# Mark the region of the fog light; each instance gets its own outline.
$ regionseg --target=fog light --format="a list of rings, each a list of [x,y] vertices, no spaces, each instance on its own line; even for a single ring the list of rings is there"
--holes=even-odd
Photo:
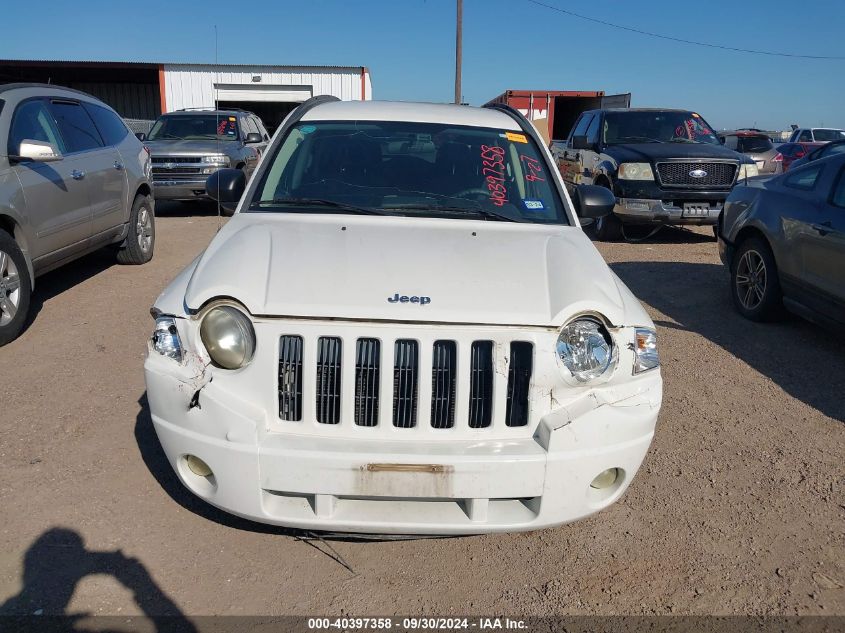
[[[591,487],[597,489],[603,489],[612,486],[616,481],[618,477],[618,468],[610,468],[605,470],[595,477],[591,483]]]
[[[214,474],[208,465],[204,461],[197,457],[189,454],[185,456],[186,464],[190,471],[198,476],[208,478]]]

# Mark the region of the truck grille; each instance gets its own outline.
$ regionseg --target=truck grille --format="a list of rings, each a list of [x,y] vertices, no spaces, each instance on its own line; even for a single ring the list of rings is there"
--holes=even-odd
[[[154,165],[160,163],[188,164],[191,163],[201,163],[203,159],[199,156],[191,157],[179,157],[157,156],[152,156],[151,161]]]
[[[358,427],[379,427],[381,407],[388,406],[388,423],[399,429],[410,429],[426,422],[432,429],[450,429],[460,425],[466,428],[483,429],[492,427],[496,393],[495,366],[495,343],[489,340],[473,341],[464,365],[459,364],[460,346],[454,340],[435,340],[425,354],[421,354],[420,343],[412,339],[398,339],[392,342],[393,353],[392,382],[381,373],[383,342],[375,338],[359,338],[355,339],[354,375],[347,384],[354,394],[343,395],[342,389],[344,373],[343,340],[337,337],[318,337],[314,343],[303,344],[302,336],[280,336],[278,372],[279,418],[284,421],[299,422],[303,420],[303,392],[314,404],[313,415],[319,425],[353,424]],[[529,418],[529,388],[532,376],[534,348],[532,343],[513,341],[507,349],[507,383],[502,381],[501,401],[506,426],[511,427],[527,426]],[[460,421],[457,416],[458,386],[461,372],[466,372],[469,406],[464,402]],[[430,418],[421,420],[419,414],[421,392],[430,404]],[[345,420],[343,402],[349,402],[351,419]],[[316,375],[303,376],[303,367],[309,367]],[[431,392],[420,383],[430,379]],[[315,359],[303,358],[303,350]]]
[[[686,162],[674,161],[657,163],[657,171],[660,182],[664,187],[718,188],[728,188],[733,185],[738,165],[734,162]],[[697,170],[701,170],[707,174],[702,177],[694,177],[689,174]]]

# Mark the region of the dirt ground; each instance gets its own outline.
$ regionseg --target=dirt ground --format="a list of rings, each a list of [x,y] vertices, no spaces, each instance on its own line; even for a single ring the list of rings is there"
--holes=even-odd
[[[0,350],[0,613],[185,614],[447,615],[452,614],[845,614],[845,342],[798,318],[774,325],[757,325],[741,319],[731,308],[725,273],[707,231],[665,231],[646,243],[598,245],[608,262],[647,307],[658,327],[666,392],[655,442],[627,495],[610,509],[579,523],[533,533],[393,542],[331,542],[337,557],[320,542],[306,542],[287,531],[235,519],[195,499],[177,482],[157,442],[146,405],[142,365],[153,321],[147,311],[160,291],[213,237],[218,221],[206,206],[159,206],[155,260],[145,267],[122,267],[98,253],[40,279],[34,301],[35,319],[20,339]]]

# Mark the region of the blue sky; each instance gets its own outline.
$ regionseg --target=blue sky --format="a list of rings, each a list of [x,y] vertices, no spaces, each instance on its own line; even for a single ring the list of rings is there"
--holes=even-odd
[[[0,58],[214,62],[214,25],[218,25],[221,63],[366,65],[371,69],[376,99],[451,101],[454,93],[454,0],[315,0],[295,2],[287,0],[242,2],[207,0],[200,2],[146,0],[142,3],[88,1],[82,2],[51,1],[16,3],[13,11],[5,13]],[[740,126],[785,129],[791,124],[845,127],[845,61],[791,59],[729,52],[649,38],[569,17],[523,0],[464,0],[464,99],[478,105],[507,89],[568,90],[603,90],[607,93],[632,92],[634,106],[688,107],[699,112],[717,128]],[[548,4],[639,29],[722,45],[814,55],[845,55],[845,1],[817,0],[807,12],[794,0],[712,0],[692,6],[676,0],[577,2],[569,0],[542,0]]]

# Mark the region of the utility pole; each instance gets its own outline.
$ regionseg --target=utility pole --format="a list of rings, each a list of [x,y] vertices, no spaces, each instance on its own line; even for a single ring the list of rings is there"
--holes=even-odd
[[[457,0],[457,13],[456,36],[456,60],[455,83],[455,104],[461,104],[462,100],[461,79],[462,55],[462,0]]]

